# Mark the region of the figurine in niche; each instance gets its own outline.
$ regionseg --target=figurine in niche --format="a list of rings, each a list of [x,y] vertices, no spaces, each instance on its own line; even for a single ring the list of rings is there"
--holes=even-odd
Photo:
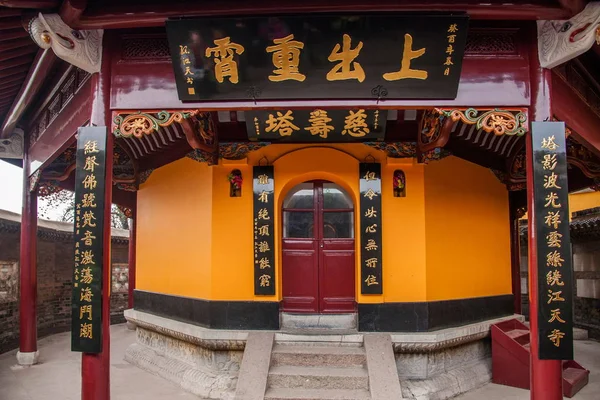
[[[241,171],[237,169],[235,169],[228,175],[228,179],[230,184],[230,197],[241,197],[241,192],[243,180]]]
[[[406,195],[406,184],[405,175],[403,171],[401,170],[395,170],[393,176],[393,191],[394,197],[405,197]]]

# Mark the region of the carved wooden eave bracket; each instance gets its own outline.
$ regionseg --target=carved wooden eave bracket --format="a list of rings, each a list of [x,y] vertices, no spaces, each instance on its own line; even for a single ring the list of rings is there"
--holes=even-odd
[[[43,49],[52,49],[56,56],[65,61],[90,73],[100,72],[102,53],[102,44],[103,30],[74,30],[65,23],[58,14],[44,14],[40,13],[29,22],[28,31],[32,39]]]
[[[600,157],[598,157],[589,149],[575,139],[570,128],[566,128],[565,132],[567,147],[567,161],[569,168],[576,167],[588,178],[593,182],[600,182]],[[507,185],[508,190],[514,191],[517,190],[524,190],[526,187],[526,163],[525,142],[521,140],[512,157],[507,160],[507,173],[496,174],[501,181]]]
[[[417,153],[417,143],[413,142],[364,142],[363,144],[385,152],[389,158],[411,158],[416,157]]]
[[[10,158],[21,159],[23,158],[24,142],[24,134],[23,130],[17,128],[13,132],[8,138],[0,140],[0,158]]]
[[[542,20],[537,22],[538,40],[538,53],[540,65],[545,68],[553,68],[582,54],[590,49],[595,44],[600,45],[600,2],[591,2],[586,5],[583,11],[568,20]]]
[[[474,108],[460,109],[449,109],[435,108],[424,112],[419,128],[417,145],[421,162],[426,163],[433,160],[440,160],[451,153],[444,149],[452,135],[479,147],[506,157],[510,154],[518,138],[527,132],[527,114],[521,109],[513,110],[491,109],[479,110]]]

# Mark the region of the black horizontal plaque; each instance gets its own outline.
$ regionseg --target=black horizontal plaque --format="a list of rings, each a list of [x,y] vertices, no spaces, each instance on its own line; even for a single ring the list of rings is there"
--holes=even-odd
[[[226,18],[205,18],[168,20],[166,26],[179,97],[183,101],[208,99],[223,100],[272,99],[344,99],[348,98],[361,99],[452,99],[456,97],[468,27],[468,16],[464,14],[449,15],[393,14],[389,15],[351,16],[311,15],[276,17]]]
[[[537,242],[538,300],[538,329],[539,359],[573,360],[573,339],[572,260],[570,244],[566,144],[564,122],[547,122],[533,122],[532,126],[534,186],[535,220]]]
[[[385,126],[387,118],[387,110],[354,109],[348,110],[326,110],[322,109],[306,110],[299,110],[283,109],[281,110],[259,110],[246,112],[246,126],[249,139],[254,140],[308,142],[338,142],[383,140],[385,133]]]
[[[91,353],[98,353],[102,351],[102,317],[103,257],[104,253],[103,242],[104,204],[106,160],[106,143],[107,131],[106,127],[82,127],[78,132],[76,159],[75,192],[74,269],[72,292],[72,351]]]
[[[275,261],[274,238],[274,175],[272,166],[255,166],[253,169],[254,235],[254,290],[256,295],[275,295]]]
[[[360,231],[361,254],[361,294],[382,294],[383,283],[382,280],[382,218],[381,214],[382,210],[381,203],[381,165],[377,163],[360,163],[359,167],[360,179]]]

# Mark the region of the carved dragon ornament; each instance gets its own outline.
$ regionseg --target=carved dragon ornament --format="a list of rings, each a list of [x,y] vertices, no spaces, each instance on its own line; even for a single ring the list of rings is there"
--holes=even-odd
[[[52,48],[57,57],[73,65],[90,73],[100,72],[102,49],[102,42],[103,30],[75,30],[69,27],[61,18],[58,14],[45,14],[39,13],[38,16],[32,19],[29,24],[28,30],[31,37],[41,48],[46,49]]]
[[[553,68],[582,54],[587,51],[593,46],[595,41],[600,46],[600,2],[591,2],[586,5],[585,9],[568,20],[543,20],[537,22],[538,36],[538,52],[540,64],[543,68]]]

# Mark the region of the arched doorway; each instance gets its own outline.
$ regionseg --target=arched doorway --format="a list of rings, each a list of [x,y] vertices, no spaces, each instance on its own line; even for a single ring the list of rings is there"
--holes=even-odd
[[[329,181],[310,181],[298,185],[291,190],[283,201],[282,275],[283,291],[282,309],[287,312],[320,313],[338,313],[355,312],[355,278],[354,207],[351,197],[339,186]]]

